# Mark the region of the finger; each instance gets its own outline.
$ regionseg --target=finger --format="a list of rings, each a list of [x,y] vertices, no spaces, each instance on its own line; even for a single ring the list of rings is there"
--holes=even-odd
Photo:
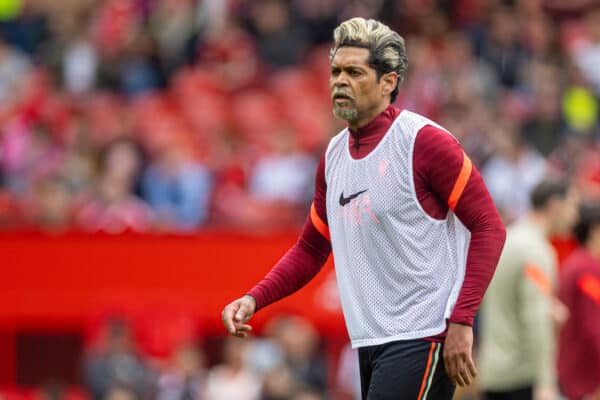
[[[231,335],[233,336],[241,338],[245,338],[249,335],[245,332],[236,332]]]
[[[235,311],[233,307],[231,306],[227,306],[224,310],[222,314],[222,319],[225,326],[227,330],[230,334],[235,334],[236,330],[234,323],[233,318]]]
[[[462,380],[464,384],[464,386],[468,386],[472,383],[472,379],[468,371],[468,369],[465,363],[461,363],[463,364],[459,367],[459,371],[458,375]]]
[[[244,322],[248,320],[249,318],[249,308],[247,304],[242,303],[239,308],[237,312],[235,314],[235,320],[239,322]]]
[[[445,356],[444,358],[444,362],[446,370],[447,375],[453,380],[456,373],[454,366],[454,360],[452,356]]]
[[[235,323],[236,331],[237,332],[243,331],[244,332],[250,332],[252,331],[252,327],[250,325],[244,324]]]
[[[444,355],[443,359],[444,361],[444,365],[447,375],[451,377],[453,376],[453,373],[451,363],[451,359],[449,356],[445,355]]]
[[[467,367],[471,376],[474,378],[477,376],[477,370],[474,362],[472,358],[470,357],[468,357],[466,361],[467,363]]]
[[[467,361],[469,357],[465,354],[460,354],[457,358],[457,374],[462,380],[465,386],[471,385],[472,378],[469,372],[469,369]]]
[[[457,356],[450,356],[449,359],[450,372],[449,375],[456,385],[463,386],[464,386],[464,382],[460,376],[459,369],[459,365],[458,361]]]
[[[466,386],[466,385],[460,373],[460,372],[457,371],[453,378],[456,384],[462,387]]]

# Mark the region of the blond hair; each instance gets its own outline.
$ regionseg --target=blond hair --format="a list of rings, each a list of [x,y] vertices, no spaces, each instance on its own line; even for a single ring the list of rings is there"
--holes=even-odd
[[[391,29],[386,25],[374,19],[366,19],[359,17],[355,17],[341,23],[334,31],[334,46],[331,50],[330,55],[330,62],[332,61],[338,49],[345,46],[366,48],[370,51],[369,65],[376,70],[378,80],[384,73],[395,72],[398,74],[398,83],[391,95],[391,101],[394,102],[398,94],[398,85],[403,79],[408,63],[404,40],[399,34]]]

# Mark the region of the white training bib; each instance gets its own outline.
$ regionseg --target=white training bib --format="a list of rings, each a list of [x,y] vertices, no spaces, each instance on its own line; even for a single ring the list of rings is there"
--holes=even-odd
[[[433,219],[425,213],[416,197],[413,175],[413,150],[417,132],[426,125],[440,126],[424,117],[405,110],[397,118],[375,149],[364,158],[357,160],[352,158],[349,152],[349,131],[345,129],[330,141],[325,158],[325,177],[327,185],[326,207],[338,285],[346,323],[353,347],[375,345],[393,341],[429,337],[443,332],[456,301],[463,281],[470,233],[450,210],[444,220]]]

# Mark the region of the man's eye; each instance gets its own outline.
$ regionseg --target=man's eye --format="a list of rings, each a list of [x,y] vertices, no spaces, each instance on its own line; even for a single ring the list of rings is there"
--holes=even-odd
[[[350,75],[353,76],[360,76],[361,74],[362,73],[358,70],[352,70],[351,72],[350,70]]]

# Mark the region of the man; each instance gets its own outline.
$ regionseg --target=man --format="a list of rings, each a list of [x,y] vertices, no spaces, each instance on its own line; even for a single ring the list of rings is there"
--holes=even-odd
[[[555,342],[553,312],[555,301],[553,296],[556,279],[556,255],[547,237],[570,229],[577,219],[577,195],[564,180],[544,180],[532,190],[530,213],[509,227],[506,244],[493,279],[482,304],[480,362],[481,377],[480,386],[485,392],[485,398],[491,400],[517,400],[522,399],[557,400],[557,391],[555,366]]]
[[[579,399],[600,400],[600,203],[585,205],[581,209],[579,222],[575,228],[575,236],[582,247],[570,256],[565,262],[561,271],[559,283],[559,297],[569,310],[569,318],[561,329],[559,344],[558,370],[560,386],[565,395],[570,399]]]
[[[251,328],[246,323],[255,311],[301,288],[317,273],[333,249],[342,306],[352,346],[358,349],[363,399],[451,399],[456,384],[469,386],[477,372],[471,356],[473,318],[495,268],[505,237],[505,230],[480,175],[453,136],[438,125],[422,116],[393,106],[407,65],[404,40],[379,21],[354,18],[339,24],[334,33],[335,42],[330,57],[331,69],[330,84],[334,115],[348,122],[348,127],[332,139],[317,169],[314,201],[300,238],[264,279],[245,295],[226,306],[221,316],[230,334],[245,337]],[[443,358],[446,369],[438,365]]]

